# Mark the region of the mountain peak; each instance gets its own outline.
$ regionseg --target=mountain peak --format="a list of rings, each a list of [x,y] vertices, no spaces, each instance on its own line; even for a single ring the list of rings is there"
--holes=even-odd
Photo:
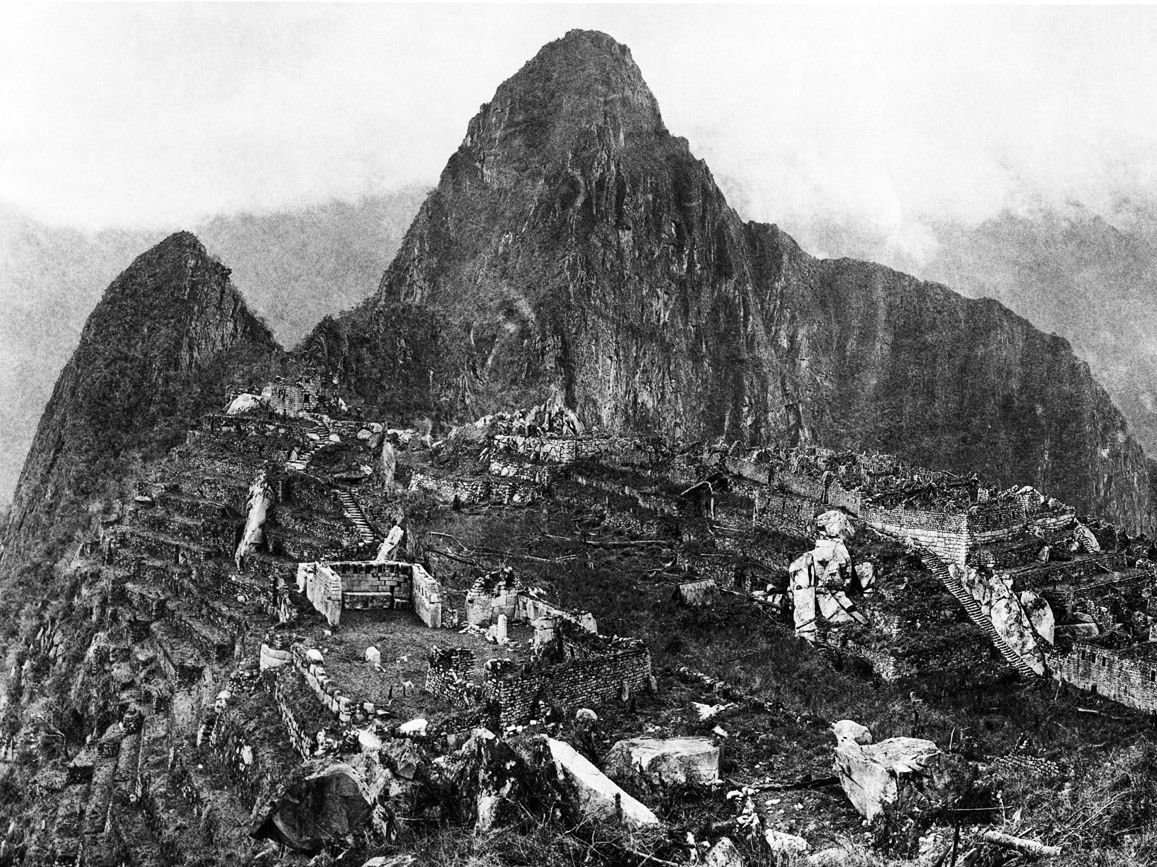
[[[183,231],[172,234],[142,254],[111,283],[85,323],[78,346],[61,373],[37,431],[13,501],[21,524],[29,512],[49,521],[55,509],[97,490],[102,478],[112,478],[130,452],[154,453],[178,442],[191,418],[218,404],[232,370],[277,352],[277,346],[267,328],[251,313],[228,279],[229,269],[210,256],[194,234]]]
[[[632,57],[629,48],[600,31],[574,30],[546,45],[512,77],[502,84],[470,123],[462,148],[464,157],[481,168],[509,160],[521,169],[524,161],[568,154],[596,140],[622,147],[635,140],[666,134],[657,102]]]

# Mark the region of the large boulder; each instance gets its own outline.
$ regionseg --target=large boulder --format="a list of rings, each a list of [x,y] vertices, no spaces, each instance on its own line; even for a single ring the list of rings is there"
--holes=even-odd
[[[250,831],[252,837],[271,840],[299,852],[318,853],[329,843],[348,840],[367,825],[374,812],[367,788],[355,770],[348,765],[311,762],[302,766],[285,781],[275,795],[266,801],[258,810]]]
[[[570,745],[551,738],[546,738],[545,743],[559,780],[571,788],[575,796],[579,812],[584,816],[612,822],[620,820],[630,827],[638,828],[660,825],[659,819],[651,810],[624,791]]]
[[[617,741],[606,756],[604,767],[610,777],[621,782],[643,782],[658,787],[707,784],[719,780],[720,749],[711,739],[703,737],[684,737],[663,739],[641,737]]]
[[[891,738],[876,744],[871,744],[870,735],[864,727],[845,720],[832,726],[837,738],[834,760],[834,767],[843,789],[857,811],[870,823],[898,802],[900,781],[906,776],[924,775],[942,752],[932,741],[906,737]]]
[[[534,809],[540,793],[534,772],[510,746],[486,728],[476,728],[461,747],[433,761],[433,778],[444,794],[443,799],[448,816],[462,822],[471,823],[477,833],[489,833],[493,828],[524,815],[527,807]]]
[[[746,867],[746,860],[730,838],[723,836],[706,854],[703,861],[704,867]]]
[[[239,415],[257,410],[267,408],[261,397],[250,393],[243,393],[236,396],[230,403],[226,409],[226,414],[231,416],[235,415]]]

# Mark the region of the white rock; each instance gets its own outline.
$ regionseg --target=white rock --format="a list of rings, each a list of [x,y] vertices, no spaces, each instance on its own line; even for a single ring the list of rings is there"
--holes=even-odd
[[[372,731],[368,729],[358,731],[358,739],[359,747],[363,753],[376,753],[382,749],[383,744],[380,738]]]
[[[261,408],[265,405],[259,396],[248,393],[243,393],[234,398],[230,403],[226,410],[226,414],[231,416],[238,415],[257,409]]]
[[[746,867],[746,861],[731,839],[727,837],[723,837],[708,851],[703,860],[703,867]]]
[[[806,852],[809,847],[808,842],[802,837],[773,829],[766,829],[763,834],[773,856],[777,858],[788,858],[793,855],[798,855]]]
[[[864,726],[851,720],[844,719],[837,722],[831,726],[839,745],[849,742],[861,745],[866,745],[872,743],[872,736],[869,730]]]
[[[428,721],[424,718],[415,718],[399,726],[398,730],[401,735],[408,736],[424,736],[428,727]]]
[[[381,652],[374,646],[365,648],[364,657],[366,661],[373,665],[380,665],[381,661]]]
[[[849,720],[844,720],[832,726],[837,736],[834,765],[842,787],[855,808],[869,823],[897,800],[899,779],[904,774],[920,775],[940,754],[940,749],[932,742],[924,739],[901,737],[887,739],[876,744],[870,743],[871,736],[867,729]]]
[[[306,658],[309,663],[314,664],[324,664],[324,659],[322,653],[317,648],[312,648],[306,651]]]
[[[618,741],[610,750],[604,763],[607,773],[616,779],[627,780],[639,776],[656,785],[709,784],[719,779],[720,748],[710,739],[702,737],[687,737],[663,739],[641,737]]]
[[[655,826],[660,824],[656,815],[648,808],[625,792],[568,744],[548,737],[546,740],[560,779],[569,780],[577,789],[580,808],[585,814],[604,819],[615,819],[617,815],[616,800],[620,806],[624,823],[633,827]]]
[[[262,671],[278,668],[291,662],[291,654],[287,651],[274,649],[263,643],[260,648],[259,663],[259,669]]]

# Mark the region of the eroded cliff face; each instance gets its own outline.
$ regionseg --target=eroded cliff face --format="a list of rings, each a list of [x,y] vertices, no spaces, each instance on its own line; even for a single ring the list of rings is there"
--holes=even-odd
[[[483,106],[414,223],[374,298],[338,320],[324,322],[304,346],[368,401],[389,414],[458,420],[559,395],[585,419],[614,431],[641,430],[690,438],[725,436],[751,443],[798,434],[797,411],[806,437],[822,445],[886,449],[931,466],[986,473],[1008,483],[1034,483],[1086,509],[1136,528],[1148,522],[1149,485],[1145,461],[1111,402],[1062,340],[1042,334],[998,304],[970,299],[867,262],[814,260],[774,226],[743,222],[728,205],[705,164],[663,126],[658,106],[626,48],[601,33],[574,31],[546,47]]]
[[[225,384],[233,373],[279,351],[268,329],[252,315],[228,279],[229,269],[210,257],[194,235],[183,232],[172,235],[139,257],[111,284],[86,322],[79,344],[61,373],[40,422],[17,487],[8,534],[9,543],[22,539],[43,541],[55,518],[64,510],[83,508],[85,498],[98,490],[102,482],[121,476],[134,458],[154,456],[183,438],[188,420],[222,402]]]

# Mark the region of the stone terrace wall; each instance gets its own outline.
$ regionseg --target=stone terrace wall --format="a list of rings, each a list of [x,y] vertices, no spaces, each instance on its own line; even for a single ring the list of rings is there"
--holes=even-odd
[[[1107,649],[1079,643],[1068,655],[1050,658],[1050,664],[1059,679],[1074,686],[1097,694],[1133,708],[1149,712],[1157,712],[1157,661],[1129,658]]]
[[[971,545],[982,545],[1011,538],[1023,531],[1027,520],[1024,501],[1018,497],[985,501],[977,504],[969,510],[967,523]]]
[[[517,479],[541,485],[549,485],[553,480],[557,472],[556,468],[548,465],[513,461],[499,457],[491,457],[488,466],[488,471],[491,476],[502,478]]]
[[[609,652],[583,659],[577,659],[526,671],[487,672],[484,683],[488,694],[497,704],[501,726],[523,724],[534,716],[537,702],[542,701],[570,713],[583,706],[597,707],[619,698],[625,688],[630,696],[649,688],[651,676],[651,657],[643,642],[620,639],[617,646]]]
[[[409,491],[426,493],[443,503],[458,503],[463,506],[482,503],[521,504],[531,503],[541,495],[544,486],[537,483],[518,478],[494,477],[467,478],[461,479],[441,478],[422,472],[416,471],[412,474]]]
[[[809,524],[822,509],[822,505],[814,499],[791,494],[768,492],[757,497],[754,512],[753,523],[756,528],[784,531],[805,535]]]
[[[889,509],[867,506],[862,510],[861,517],[870,527],[888,535],[911,538],[919,545],[929,550],[946,562],[964,564],[969,545],[968,522],[967,515],[913,510]]]
[[[803,474],[783,470],[775,473],[773,480],[775,486],[784,491],[820,502],[824,501],[826,490],[825,484],[819,480]]]

